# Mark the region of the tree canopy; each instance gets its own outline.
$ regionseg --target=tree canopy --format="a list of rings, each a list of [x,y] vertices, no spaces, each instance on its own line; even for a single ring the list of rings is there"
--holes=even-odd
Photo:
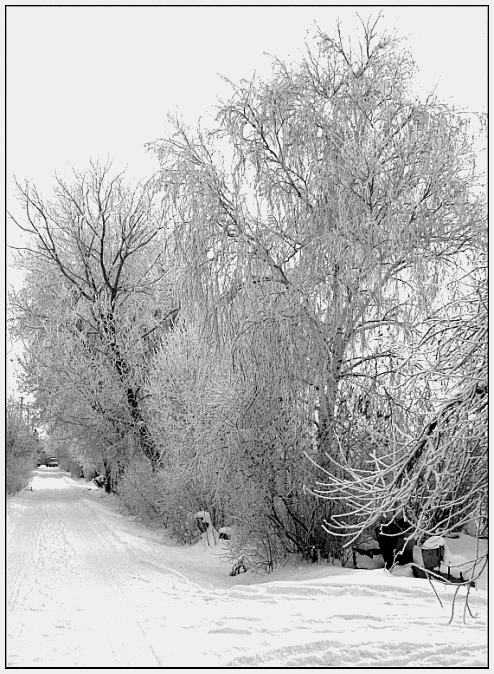
[[[251,542],[252,556],[269,566],[287,552],[344,556],[340,534],[354,538],[385,514],[392,517],[405,505],[419,535],[449,531],[485,517],[486,407],[486,215],[484,190],[477,162],[484,121],[414,90],[415,63],[399,38],[379,31],[378,21],[371,20],[350,40],[339,25],[333,37],[318,29],[296,62],[273,60],[271,77],[231,83],[231,97],[218,103],[215,128],[190,130],[178,117],[169,136],[148,145],[160,161],[160,170],[144,185],[131,187],[107,166],[95,165],[65,181],[57,177],[53,199],[45,202],[31,184],[17,184],[25,214],[15,222],[32,236],[19,261],[28,272],[24,289],[11,299],[17,332],[26,342],[25,383],[50,421],[73,426],[74,432],[104,464],[116,487],[136,504],[143,492],[156,494],[153,509],[163,521],[176,522],[194,508],[210,510],[219,524],[235,522]]]

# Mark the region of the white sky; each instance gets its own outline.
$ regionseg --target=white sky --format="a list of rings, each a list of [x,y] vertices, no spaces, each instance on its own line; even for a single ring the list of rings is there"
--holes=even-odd
[[[283,57],[303,47],[304,34],[315,22],[330,33],[338,16],[355,24],[355,13],[377,14],[378,8],[224,7],[114,7],[10,7],[7,11],[7,51],[8,173],[44,182],[56,171],[66,168],[69,163],[83,168],[91,158],[111,156],[137,173],[147,174],[150,168],[142,146],[166,133],[166,113],[178,109],[191,122],[213,105],[218,95],[229,93],[219,74],[234,80],[250,77],[254,70],[269,75],[269,61],[264,52]],[[486,107],[487,73],[487,12],[485,8],[451,7],[384,8],[384,23],[410,36],[410,45],[428,89],[439,82],[438,93],[460,105],[480,109]]]
[[[142,146],[166,134],[166,114],[178,111],[192,124],[212,107],[219,96],[227,97],[229,89],[218,75],[234,80],[251,77],[253,73],[269,76],[270,62],[265,52],[284,58],[301,50],[306,33],[315,23],[330,34],[338,17],[349,27],[355,26],[357,12],[365,19],[369,14],[377,15],[379,8],[311,7],[74,7],[10,6],[7,10],[7,178],[32,179],[46,195],[55,171],[64,172],[71,166],[85,169],[90,159],[114,158],[116,168],[128,167],[129,175],[147,178],[154,165]],[[483,7],[383,7],[383,25],[409,37],[409,47],[421,71],[421,82],[427,91],[438,85],[437,94],[459,106],[479,111],[487,109],[487,9]],[[14,225],[8,222],[8,242],[15,242],[19,234]],[[6,283],[18,285],[20,277],[10,269]]]

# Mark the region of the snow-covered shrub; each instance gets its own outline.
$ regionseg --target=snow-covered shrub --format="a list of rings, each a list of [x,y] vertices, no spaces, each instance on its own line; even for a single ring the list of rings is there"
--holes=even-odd
[[[118,487],[118,494],[125,508],[132,514],[136,515],[146,521],[158,521],[162,523],[166,523],[166,513],[163,506],[162,492],[159,474],[153,472],[149,464],[144,460],[138,461],[136,460],[129,464],[124,476],[120,481]]]
[[[309,408],[302,398],[302,392],[288,392],[290,374],[282,356],[266,353],[262,371],[254,373],[248,362],[241,368],[238,355],[225,346],[222,351],[214,350],[191,320],[166,335],[151,367],[149,385],[154,393],[149,402],[150,424],[154,441],[161,451],[167,483],[163,491],[168,526],[173,526],[177,538],[184,539],[183,528],[187,513],[203,509],[210,511],[216,528],[234,523],[240,530],[240,548],[245,547],[253,563],[272,568],[290,553],[330,558],[339,557],[341,541],[327,534],[321,526],[337,505],[318,501],[304,491],[304,484],[314,482],[315,468],[303,455],[312,449],[313,422]]]
[[[17,405],[12,401],[8,400],[6,414],[6,489],[8,494],[13,494],[24,488],[27,484],[35,466],[35,458],[39,442],[30,429]]]
[[[118,493],[125,508],[131,513],[149,522],[156,522],[164,526],[172,537],[181,544],[192,544],[199,540],[201,532],[198,526],[196,514],[198,510],[203,507],[205,500],[201,499],[198,487],[190,480],[188,475],[162,469],[154,472],[148,462],[140,460],[132,462],[128,467],[125,474],[119,483]]]
[[[33,462],[32,457],[17,457],[14,459],[8,457],[6,464],[6,489],[8,494],[14,494],[24,488],[28,483],[33,470]]]
[[[242,558],[248,567],[271,571],[282,561],[287,558],[287,549],[279,534],[273,521],[268,515],[269,510],[268,495],[256,481],[244,482],[239,475],[232,475],[227,494],[229,508],[232,515],[229,521],[233,526],[226,527],[230,534],[230,539],[221,541],[226,551],[227,558],[235,565]]]
[[[65,471],[71,473],[71,477],[77,478],[82,477],[83,470],[79,462],[74,460],[70,458],[62,458],[60,462],[60,468]]]
[[[150,430],[163,458],[164,470],[169,481],[167,501],[176,504],[170,517],[180,526],[187,512],[194,511],[187,500],[191,491],[201,501],[196,508],[210,511],[217,528],[233,523],[242,530],[242,545],[249,548],[251,557],[261,560],[269,569],[293,552],[311,559],[341,559],[343,540],[324,531],[323,524],[342,509],[342,503],[316,500],[303,486],[315,484],[319,477],[318,469],[306,458],[319,452],[313,413],[318,404],[317,390],[303,384],[305,361],[296,361],[297,354],[311,351],[299,334],[292,334],[283,316],[270,317],[270,322],[255,324],[233,343],[223,343],[219,349],[198,326],[196,317],[182,314],[182,322],[163,337],[162,345],[153,360],[148,383],[153,395],[149,400]],[[247,308],[253,312],[259,312],[266,300],[261,296]]]
[[[244,567],[268,571],[273,571],[279,563],[285,560],[289,556],[286,550],[270,521],[259,516],[253,519],[246,518],[246,522],[237,528],[234,536],[229,540],[223,542],[227,558],[232,564],[232,570],[241,562]]]
[[[201,532],[197,524],[195,513],[203,505],[195,485],[184,476],[183,480],[181,475],[160,471],[161,501],[161,507],[165,517],[165,521],[168,532],[174,539],[183,544],[193,544],[199,540]]]
[[[165,498],[169,524],[179,534],[188,513],[206,510],[211,514],[213,524],[217,527],[225,524],[229,471],[235,460],[233,453],[236,431],[235,422],[243,397],[237,393],[234,380],[229,373],[227,359],[216,354],[192,325],[182,325],[164,337],[162,348],[157,353],[151,369],[149,384],[154,393],[149,403],[150,425],[154,442],[162,453]]]

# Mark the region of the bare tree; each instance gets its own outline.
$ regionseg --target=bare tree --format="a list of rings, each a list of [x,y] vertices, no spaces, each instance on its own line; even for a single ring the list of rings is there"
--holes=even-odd
[[[127,187],[123,174],[112,175],[111,165],[92,164],[87,172],[75,172],[71,180],[56,177],[53,200],[45,201],[34,186],[17,182],[18,194],[23,210],[22,216],[10,216],[19,227],[30,235],[28,244],[21,252],[18,263],[27,270],[27,285],[12,301],[16,317],[17,332],[30,344],[33,367],[51,384],[43,386],[48,397],[58,393],[56,408],[60,420],[73,399],[72,414],[86,410],[103,418],[120,438],[132,431],[140,449],[155,467],[160,463],[160,456],[148,431],[143,404],[143,374],[149,354],[150,340],[176,316],[179,307],[172,305],[163,241],[163,226],[153,190],[148,185]]]

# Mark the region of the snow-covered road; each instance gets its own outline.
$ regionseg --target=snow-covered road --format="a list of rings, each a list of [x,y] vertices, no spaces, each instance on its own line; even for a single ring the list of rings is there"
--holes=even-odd
[[[477,617],[462,623],[463,603],[459,603],[453,623],[449,625],[452,589],[442,585],[437,588],[445,606],[441,608],[427,581],[392,576],[382,569],[359,571],[322,565],[286,567],[265,578],[250,573],[232,578],[220,548],[206,548],[201,544],[188,548],[167,544],[160,532],[149,529],[118,512],[115,499],[102,497],[102,491],[88,492],[87,483],[73,480],[58,469],[39,469],[32,480],[33,488],[7,500],[7,665],[17,667],[198,666],[408,667],[473,667],[486,665],[486,595],[484,590],[472,590],[470,605]]]

